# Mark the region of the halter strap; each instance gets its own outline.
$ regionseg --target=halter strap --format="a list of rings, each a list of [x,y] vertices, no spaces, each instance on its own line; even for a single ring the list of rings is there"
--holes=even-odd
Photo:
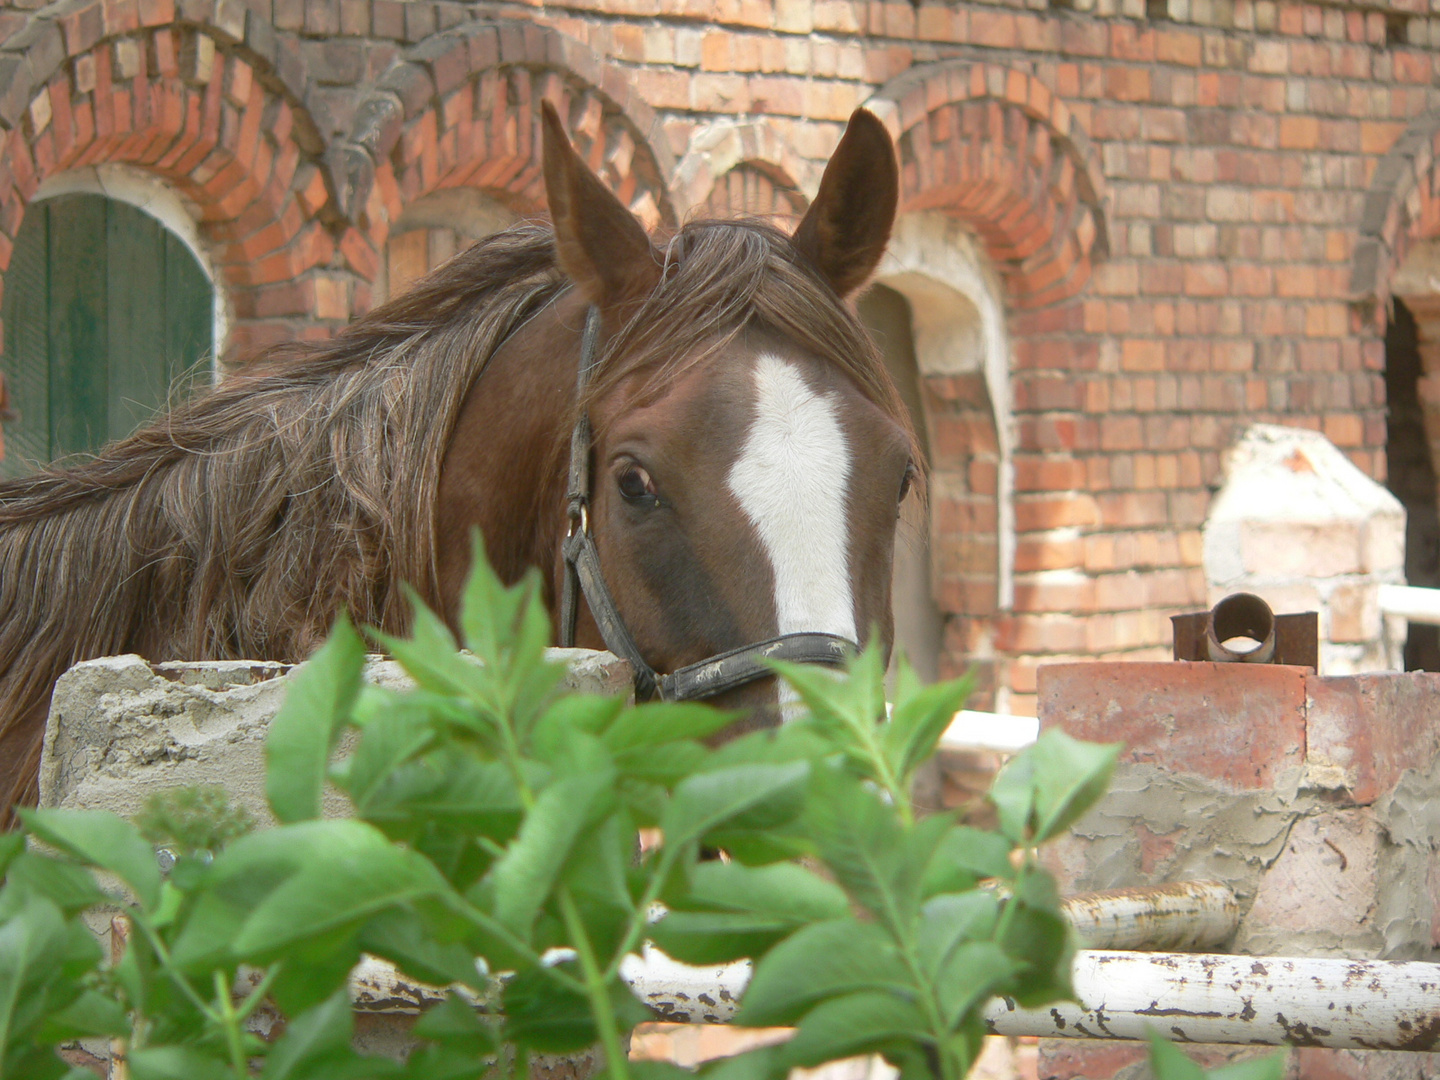
[[[587,512],[591,488],[591,454],[592,430],[587,410],[582,409],[572,432],[567,487],[567,532],[561,546],[564,567],[559,624],[560,646],[574,647],[579,595],[583,594],[607,648],[632,666],[636,699],[690,700],[719,694],[774,674],[765,661],[776,660],[837,666],[843,664],[856,646],[837,634],[806,632],[782,635],[716,655],[661,676],[645,660],[623,620],[604,580]],[[587,308],[577,379],[577,400],[582,400],[598,360],[598,343],[601,318],[597,306]]]

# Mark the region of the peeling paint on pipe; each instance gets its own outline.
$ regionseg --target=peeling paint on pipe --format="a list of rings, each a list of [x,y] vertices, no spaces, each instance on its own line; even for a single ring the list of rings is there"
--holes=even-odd
[[[1142,1039],[1151,1028],[1176,1041],[1248,1045],[1286,1045],[1431,1052],[1440,1047],[1440,964],[1413,962],[1081,950],[1075,962],[1074,985],[1079,1002],[1026,1011],[1001,998],[987,1005],[986,1023],[993,1034],[1072,1038]],[[666,1019],[679,1022],[722,1023],[732,1020],[751,970],[749,961],[696,968],[680,964],[649,946],[642,957],[630,957],[621,973],[637,997]],[[440,1001],[445,991],[408,979],[384,961],[367,958],[351,975],[351,992],[357,1011],[417,1013]],[[487,1008],[486,1000],[467,994],[477,1008]]]
[[[1190,950],[1219,948],[1234,935],[1240,922],[1241,908],[1231,888],[1215,881],[1200,881],[1081,894],[1064,899],[1061,911],[1073,927],[1081,947],[1112,950]]]
[[[1151,1027],[1172,1040],[1209,1043],[1314,1046],[1334,1048],[1433,1051],[1440,1045],[1440,965],[1416,962],[1093,951],[1078,954],[1073,981],[1079,1002],[1025,1011],[1004,1000],[991,1001],[985,1017],[991,1033],[1050,1037],[1141,1039]]]

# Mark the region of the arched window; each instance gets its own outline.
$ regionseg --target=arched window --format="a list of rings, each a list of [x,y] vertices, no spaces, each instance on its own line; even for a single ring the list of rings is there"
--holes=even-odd
[[[210,281],[190,248],[160,220],[131,203],[84,190],[45,197],[45,192],[27,208],[4,281],[3,312],[5,339],[0,364],[8,389],[12,419],[5,424],[5,451],[0,476],[18,476],[53,458],[93,449],[133,431],[164,406],[173,386],[191,372],[208,379],[212,368],[204,361],[215,353],[215,297]]]

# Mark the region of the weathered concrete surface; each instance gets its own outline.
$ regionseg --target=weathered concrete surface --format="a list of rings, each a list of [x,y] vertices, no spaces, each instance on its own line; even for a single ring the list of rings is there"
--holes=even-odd
[[[40,803],[44,806],[103,808],[131,817],[155,790],[195,784],[219,784],[263,825],[273,824],[264,793],[263,738],[290,684],[291,665],[248,661],[151,664],[137,655],[95,659],[74,666],[56,684],[44,743],[40,775]],[[626,693],[631,680],[629,665],[607,652],[549,649],[550,658],[567,664],[566,686],[593,692]],[[397,663],[377,656],[367,659],[364,678],[375,684],[402,690],[413,685]],[[347,813],[346,799],[336,790],[324,792],[326,815],[337,816]]]
[[[1440,960],[1440,675],[1421,673],[1321,677],[1304,668],[1196,663],[1061,664],[1039,669],[1039,715],[1042,728],[1058,726],[1079,738],[1126,743],[1109,793],[1047,856],[1066,893],[1213,878],[1233,887],[1243,912],[1231,949],[1244,954]],[[1440,1077],[1435,1054],[1308,1051],[1304,1077]],[[1145,1076],[1140,1054],[1104,1044],[1065,1047],[1042,1042],[1041,1077]]]
[[[56,684],[44,742],[40,778],[41,806],[106,809],[132,817],[155,790],[192,785],[220,785],[263,826],[274,825],[264,792],[264,737],[299,666],[249,661],[151,664],[139,656],[129,655],[86,661],[69,670]],[[612,694],[630,694],[632,678],[630,665],[607,652],[551,648],[547,657],[568,667],[562,684],[576,690]],[[356,1023],[355,1047],[401,1060],[416,1043],[409,1033],[416,1016],[370,1012],[362,1006]],[[595,1049],[568,1057],[532,1057],[530,1080],[586,1080],[604,1070],[601,1054]],[[363,676],[373,684],[398,690],[414,685],[396,662],[373,655],[367,659]],[[68,1049],[77,1063],[105,1064],[110,1052],[104,1039],[86,1040]],[[108,912],[96,912],[91,927],[112,953],[124,943]],[[328,817],[348,814],[347,800],[335,789],[324,792],[324,810]],[[284,1030],[277,1014],[261,1011],[256,1018],[258,1034]]]

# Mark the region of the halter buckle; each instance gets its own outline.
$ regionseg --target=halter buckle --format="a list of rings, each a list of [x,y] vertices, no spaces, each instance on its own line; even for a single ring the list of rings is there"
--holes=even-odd
[[[578,506],[572,505],[568,512],[569,522],[567,526],[566,539],[569,539],[575,535],[577,522],[578,522],[580,534],[588,534],[589,530],[588,512],[587,503],[577,500]]]

